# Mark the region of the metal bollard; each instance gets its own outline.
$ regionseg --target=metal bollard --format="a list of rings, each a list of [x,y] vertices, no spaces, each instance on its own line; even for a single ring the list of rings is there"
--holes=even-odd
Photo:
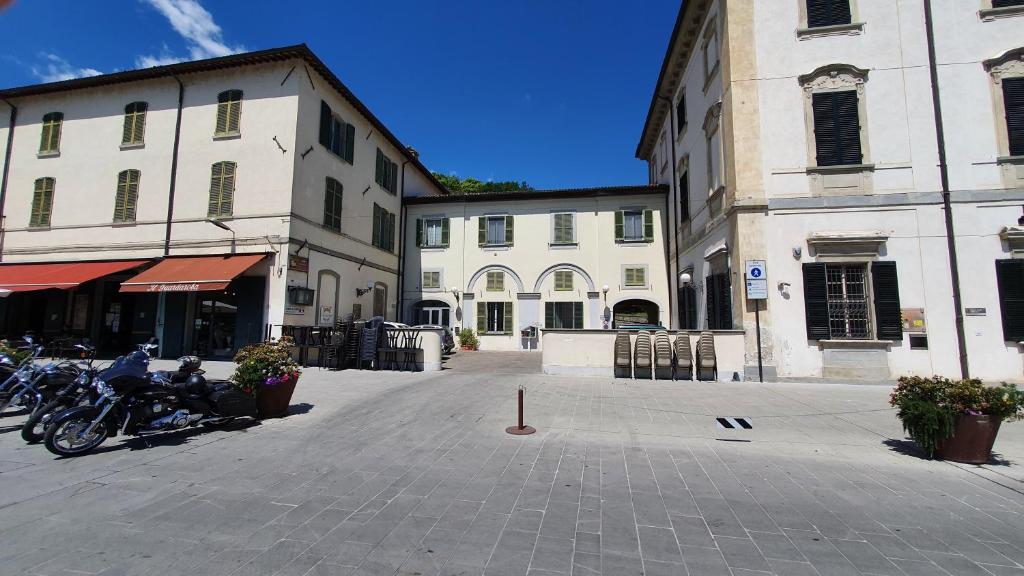
[[[518,425],[506,428],[507,433],[515,435],[527,435],[535,433],[536,429],[530,426],[524,425],[524,387],[519,385],[518,394]]]

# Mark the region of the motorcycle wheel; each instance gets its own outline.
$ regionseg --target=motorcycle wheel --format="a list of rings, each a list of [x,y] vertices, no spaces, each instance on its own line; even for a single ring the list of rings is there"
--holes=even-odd
[[[52,420],[54,416],[66,409],[72,407],[66,400],[53,400],[32,413],[29,418],[22,427],[21,433],[22,439],[29,443],[38,443],[44,439],[46,428]]]
[[[16,416],[30,413],[40,406],[34,397],[30,399],[23,396],[19,399],[17,404],[15,404],[12,397],[0,403],[0,417]]]
[[[94,449],[108,437],[109,433],[106,422],[102,422],[97,425],[90,436],[82,437],[81,435],[88,427],[96,415],[95,411],[79,411],[75,410],[63,413],[54,418],[46,430],[44,441],[46,447],[50,452],[60,456],[70,457],[83,455]]]

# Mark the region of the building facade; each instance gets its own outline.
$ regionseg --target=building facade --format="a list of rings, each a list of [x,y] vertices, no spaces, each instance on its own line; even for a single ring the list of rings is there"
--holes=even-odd
[[[305,45],[1,91],[0,104],[8,121],[0,129],[5,155],[0,207],[3,216],[0,285],[9,295],[3,301],[3,332],[14,337],[29,329],[49,338],[62,334],[90,338],[114,352],[154,335],[161,339],[164,356],[192,352],[222,357],[287,325],[331,324],[347,315],[396,317],[400,247],[398,233],[402,197],[445,193],[418,159],[353,95]]]
[[[1021,1],[931,1],[935,59],[930,60],[925,1],[873,0],[686,1],[679,13],[636,156],[648,162],[651,182],[670,185],[670,260],[677,328],[734,327],[747,330],[747,375],[755,361],[759,337],[768,374],[783,377],[888,378],[909,374],[959,375],[964,357],[973,376],[992,379],[1022,379],[1023,287],[1020,216],[1024,195],[1024,71],[1022,67],[1024,12]],[[750,301],[745,294],[745,261],[767,262],[768,299]],[[957,315],[962,317],[965,356],[960,353]],[[952,272],[950,243],[955,248],[958,282]],[[755,307],[759,307],[761,334],[754,332]],[[954,305],[954,283],[962,296],[960,308]],[[939,126],[944,134],[944,148],[938,144]]]
[[[626,325],[669,325],[669,283],[665,263],[665,185],[609,188],[422,197],[407,200],[406,234],[407,242],[402,301],[405,322],[416,324],[438,324],[474,330],[483,350],[533,350],[540,346],[539,329],[609,329]]]

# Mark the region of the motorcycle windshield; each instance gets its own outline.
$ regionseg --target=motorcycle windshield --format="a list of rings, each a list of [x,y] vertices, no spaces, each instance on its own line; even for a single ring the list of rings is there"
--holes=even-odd
[[[118,358],[109,368],[105,369],[99,373],[99,378],[105,381],[110,381],[114,379],[122,377],[145,378],[147,373],[148,363],[139,359],[129,356]]]

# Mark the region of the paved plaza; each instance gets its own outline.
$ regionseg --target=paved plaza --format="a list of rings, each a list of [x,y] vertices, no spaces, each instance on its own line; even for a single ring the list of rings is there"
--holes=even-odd
[[[996,444],[999,461],[983,468],[922,460],[904,438],[883,386],[822,384],[680,383],[544,376],[536,356],[461,352],[440,372],[426,374],[306,370],[294,397],[292,416],[222,431],[198,430],[142,440],[113,438],[92,455],[65,460],[21,441],[16,426],[23,418],[0,418],[0,573],[44,575],[394,575],[765,575],[1024,575],[1024,424],[1005,425]],[[516,389],[525,386],[527,423],[539,429],[535,436],[516,437],[503,433],[514,422]],[[715,416],[752,417],[753,430],[735,431],[715,428]],[[227,376],[230,364],[208,366],[213,376]]]

